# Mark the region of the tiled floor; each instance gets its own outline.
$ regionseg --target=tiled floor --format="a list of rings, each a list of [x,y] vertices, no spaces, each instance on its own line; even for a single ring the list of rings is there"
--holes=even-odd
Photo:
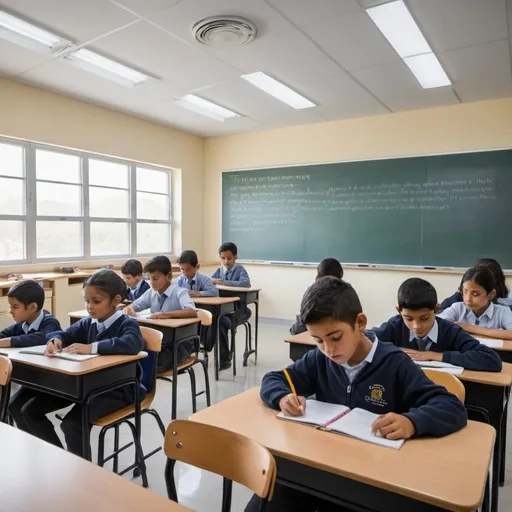
[[[210,366],[210,380],[213,403],[217,402],[260,384],[262,376],[269,370],[282,368],[289,364],[288,347],[283,341],[287,333],[287,326],[260,322],[260,340],[258,364],[254,366],[254,357],[250,358],[248,368],[243,368],[241,364],[241,353],[243,345],[243,329],[240,330],[237,347],[239,352],[237,370],[237,376],[233,378],[231,370],[221,372],[219,381],[215,382],[212,369]],[[212,512],[220,510],[222,482],[220,477],[179,463],[176,470],[180,503],[200,512]],[[151,491],[166,496],[164,476],[165,456],[160,452],[147,460],[149,482]],[[509,435],[507,468],[505,487],[500,489],[500,512],[512,511],[512,415],[509,419]],[[170,420],[171,392],[171,384],[162,381],[158,381],[155,407],[159,412],[166,426]],[[143,419],[143,445],[146,453],[162,443],[162,436],[153,419],[147,416]],[[179,379],[178,418],[188,418],[192,412],[188,377],[184,375]],[[240,486],[234,485],[232,512],[242,512],[250,496],[250,492]],[[92,432],[94,461],[96,456],[97,437],[99,429],[95,428]],[[127,465],[131,464],[131,453],[122,453],[121,463]],[[198,381],[198,389],[202,389],[203,381],[200,369],[196,373]],[[204,395],[198,398],[198,409],[205,406]],[[128,439],[126,431],[120,440]],[[140,478],[133,481],[140,485]],[[107,447],[112,445],[111,441],[106,442]]]

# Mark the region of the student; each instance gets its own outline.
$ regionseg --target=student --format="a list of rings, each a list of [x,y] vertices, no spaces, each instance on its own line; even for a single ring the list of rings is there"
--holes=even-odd
[[[127,300],[133,301],[143,295],[150,287],[148,283],[143,278],[143,268],[140,261],[134,259],[130,259],[125,262],[121,268],[122,277],[128,287],[127,292]]]
[[[47,311],[42,309],[45,301],[45,294],[43,289],[37,281],[27,280],[15,284],[8,292],[9,311],[13,318],[15,323],[6,328],[0,332],[0,348],[17,347],[27,347],[46,344],[46,334],[62,329],[57,319]]]
[[[212,280],[215,285],[219,285],[239,287],[250,287],[251,283],[248,273],[242,265],[236,263],[238,256],[238,248],[234,243],[226,242],[219,247],[219,255],[221,260],[222,266],[218,268],[212,276]],[[231,354],[229,350],[228,332],[231,327],[231,322],[229,318],[223,317],[220,322],[220,336],[219,340],[220,352],[220,370],[225,370],[231,368]],[[249,320],[251,316],[252,312],[245,304],[241,304],[236,310],[235,315],[235,320],[236,326]]]
[[[94,273],[84,284],[84,297],[89,316],[68,327],[65,331],[56,331],[47,335],[46,357],[60,351],[77,354],[135,355],[145,347],[138,323],[115,309],[124,297],[126,287],[121,277],[111,270],[103,269]],[[24,430],[58,447],[63,447],[53,425],[46,415],[54,411],[68,407],[74,403],[70,400],[42,392],[26,390],[31,395],[19,411],[11,409],[11,413],[18,426]],[[127,386],[92,399],[89,405],[89,420],[92,421],[99,417],[113,412],[134,402],[134,387]],[[83,456],[82,447],[81,408],[75,405],[66,415],[61,424],[68,450],[76,455]],[[141,401],[144,397],[145,389],[141,387]]]
[[[172,284],[172,266],[170,260],[165,256],[156,256],[145,264],[144,272],[148,273],[151,288],[122,311],[131,316],[136,316],[136,313],[147,309],[151,311],[150,319],[196,318],[197,314],[195,306],[186,289]],[[174,348],[172,342],[167,339],[164,334],[163,344],[158,359],[157,371],[162,372],[172,368]],[[193,347],[191,343],[185,342],[178,345],[178,363],[182,362],[191,354]]]
[[[463,367],[467,369],[497,372],[501,371],[502,365],[499,355],[493,350],[483,345],[458,326],[436,315],[439,307],[435,288],[428,282],[419,278],[412,278],[405,281],[398,290],[398,315],[373,330],[380,340],[391,342],[405,351],[413,360],[424,361],[441,361]]]
[[[183,274],[176,280],[176,285],[182,288],[186,288],[191,297],[219,297],[219,291],[213,283],[211,278],[205,275],[199,273],[200,266],[196,252],[191,250],[187,250],[182,252],[177,261]]]
[[[482,267],[487,269],[494,275],[496,286],[496,295],[495,302],[500,303],[503,305],[512,306],[512,301],[509,297],[510,293],[506,285],[504,274],[500,264],[495,259],[489,258],[482,258],[475,263],[475,267]],[[462,280],[459,288],[453,295],[447,298],[441,303],[440,310],[443,311],[455,303],[459,302],[463,302],[462,289]]]
[[[321,401],[361,408],[380,415],[373,425],[374,432],[389,439],[406,439],[411,437],[444,436],[463,428],[467,421],[467,415],[463,404],[444,388],[435,384],[400,350],[391,344],[382,342],[370,331],[365,331],[367,321],[356,293],[350,284],[338,279],[318,279],[307,291],[302,301],[300,315],[310,334],[317,342],[317,348],[306,353],[304,357],[287,368],[298,395],[292,394],[282,371],[269,372],[264,376],[261,389],[261,398],[269,407],[282,410],[285,414],[293,416],[301,415],[307,407],[306,397],[313,395]],[[276,492],[267,507],[267,511],[308,512],[318,510],[343,510],[309,495],[276,484]],[[254,495],[245,510],[249,512],[258,510],[259,499]]]
[[[316,280],[323,277],[334,277],[339,279],[343,279],[343,269],[339,261],[333,258],[326,258],[320,262],[317,268],[317,273]],[[307,329],[300,319],[300,315],[297,315],[295,324],[290,328],[290,333],[293,335],[299,334],[306,331]]]
[[[493,274],[487,269],[480,267],[475,267],[465,272],[462,281],[462,286],[464,302],[457,302],[441,313],[439,317],[448,321],[457,322],[459,326],[469,333],[477,335],[482,335],[496,338],[512,340],[512,312],[509,307],[492,303],[496,293],[496,286]]]

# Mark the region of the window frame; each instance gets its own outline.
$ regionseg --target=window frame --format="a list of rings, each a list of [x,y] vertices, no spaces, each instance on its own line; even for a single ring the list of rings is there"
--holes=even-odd
[[[137,223],[169,225],[169,249],[168,254],[172,253],[174,245],[174,228],[172,186],[173,180],[173,169],[104,155],[15,139],[0,137],[0,143],[22,147],[24,154],[24,178],[12,178],[25,180],[25,215],[0,214],[0,220],[17,220],[25,222],[25,260],[0,260],[0,266],[10,266],[22,264],[31,264],[56,262],[95,261],[109,259],[123,259],[135,257],[150,257],[160,253],[137,253]],[[37,215],[37,182],[69,185],[73,183],[43,179],[38,180],[36,176],[36,150],[47,151],[79,157],[81,183],[75,184],[81,187],[82,214],[78,216],[59,216]],[[128,191],[128,217],[90,217],[89,212],[90,207],[89,196],[89,158],[122,165],[128,167],[128,188],[116,187],[108,185],[91,185],[91,187]],[[37,246],[36,225],[37,221],[81,221],[81,256],[65,257],[37,258]],[[168,220],[146,219],[137,219],[137,167],[167,173],[167,191],[163,193],[154,193],[167,196]],[[129,224],[129,244],[130,252],[125,254],[107,254],[91,257],[91,222],[99,222]]]

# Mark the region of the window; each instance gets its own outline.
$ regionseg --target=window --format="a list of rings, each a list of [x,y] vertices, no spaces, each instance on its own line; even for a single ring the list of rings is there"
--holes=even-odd
[[[0,262],[32,263],[39,261],[78,260],[111,257],[117,258],[166,253],[171,252],[172,243],[171,190],[171,170],[154,168],[86,153],[29,143],[0,139],[0,185],[2,192],[0,196]]]

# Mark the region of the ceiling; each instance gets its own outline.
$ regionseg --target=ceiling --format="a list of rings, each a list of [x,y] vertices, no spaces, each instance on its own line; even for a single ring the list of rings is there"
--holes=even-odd
[[[453,83],[451,87],[424,90],[366,14],[364,8],[379,4],[386,0],[0,0],[0,8],[74,42],[160,79],[156,82],[135,88],[126,88],[70,65],[0,39],[0,75],[205,136],[219,135],[441,106],[512,96],[511,56],[512,52],[512,0],[406,0],[407,5]],[[191,35],[192,24],[208,16],[231,14],[246,17],[256,24],[259,36],[248,45],[214,50],[196,42]],[[267,95],[240,78],[241,74],[263,70],[318,104],[315,108],[296,110]],[[173,99],[192,92],[241,114],[240,118],[221,123],[174,105]]]

